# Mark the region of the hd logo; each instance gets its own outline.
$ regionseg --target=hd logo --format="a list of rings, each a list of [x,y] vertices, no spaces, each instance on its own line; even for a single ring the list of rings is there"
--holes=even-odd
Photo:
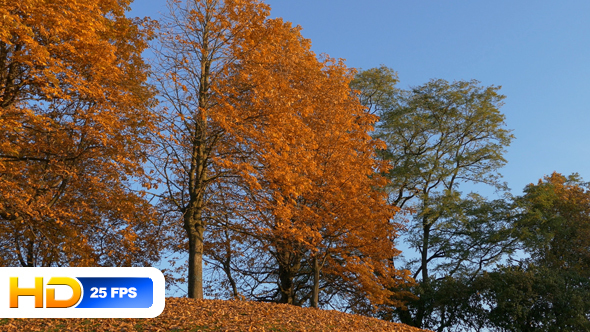
[[[72,297],[66,300],[55,300],[55,288],[50,288],[46,289],[46,308],[68,308],[76,305],[81,297],[81,286],[76,279],[65,277],[52,277],[46,285],[68,285],[73,291]],[[33,296],[35,300],[35,308],[43,308],[43,277],[35,277],[35,284],[34,288],[18,288],[18,277],[10,277],[10,282],[9,296],[10,300],[10,308],[19,308],[18,301],[19,296]]]
[[[164,277],[160,271],[154,268],[71,268],[0,268],[0,318],[152,318],[157,316],[163,311],[165,303]]]

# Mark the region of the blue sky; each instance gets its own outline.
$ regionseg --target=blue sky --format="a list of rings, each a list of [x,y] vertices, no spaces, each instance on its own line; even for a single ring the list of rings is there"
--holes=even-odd
[[[520,194],[525,185],[555,171],[567,174],[577,172],[590,181],[590,148],[588,144],[587,130],[590,117],[588,98],[590,94],[590,1],[460,1],[456,0],[402,1],[393,0],[351,1],[269,1],[273,9],[272,14],[303,26],[303,36],[312,40],[314,51],[327,53],[332,56],[346,58],[348,66],[367,69],[384,63],[398,72],[402,88],[423,83],[432,78],[442,78],[447,80],[476,79],[487,85],[500,85],[506,98],[502,111],[506,116],[507,125],[516,137],[507,153],[508,165],[501,171],[514,194]]]
[[[506,116],[507,125],[516,137],[506,155],[508,165],[501,171],[513,194],[520,195],[525,185],[555,171],[568,175],[577,171],[586,181],[590,181],[590,149],[587,129],[590,117],[590,0],[534,1],[402,0],[267,0],[272,8],[271,17],[280,17],[302,27],[302,35],[311,40],[313,51],[344,59],[349,67],[368,69],[383,64],[397,71],[400,79],[398,87],[403,88],[424,83],[433,78],[442,78],[450,81],[477,79],[485,85],[501,85],[501,93],[507,96],[501,110]],[[165,0],[136,0],[129,16],[149,16],[157,20],[160,11],[166,11]],[[477,187],[472,187],[485,195],[491,195],[492,191]],[[399,248],[407,253],[403,245]]]
[[[506,98],[505,105],[501,110],[507,117],[507,125],[516,137],[507,153],[508,164],[501,172],[514,194],[521,194],[523,187],[554,171],[566,174],[577,172],[586,180],[590,180],[590,149],[588,143],[590,79],[590,0],[558,1],[541,0],[518,1],[418,0],[269,0],[272,10],[271,17],[280,17],[302,27],[304,37],[311,39],[313,51],[344,59],[349,67],[368,69],[383,64],[396,70],[399,75],[401,88],[422,84],[432,78],[442,78],[447,80],[476,79],[487,85],[500,85]],[[159,11],[165,11],[165,0],[136,0],[129,16],[148,16],[158,19]]]

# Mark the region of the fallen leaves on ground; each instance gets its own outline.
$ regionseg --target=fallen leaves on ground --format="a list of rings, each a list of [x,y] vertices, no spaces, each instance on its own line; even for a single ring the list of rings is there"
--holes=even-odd
[[[186,331],[197,332],[220,331],[272,331],[279,332],[302,331],[344,331],[357,332],[368,331],[415,332],[426,331],[402,324],[387,322],[372,318],[333,311],[297,307],[291,305],[241,301],[203,300],[197,300],[185,298],[167,298],[165,311],[159,316],[151,319],[0,319],[0,331],[93,331],[97,332],[106,331]]]

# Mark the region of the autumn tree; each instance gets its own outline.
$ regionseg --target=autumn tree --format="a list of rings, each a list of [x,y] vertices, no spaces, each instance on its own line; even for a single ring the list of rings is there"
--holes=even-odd
[[[259,156],[263,158],[259,174],[262,187],[256,194],[267,199],[256,198],[259,215],[248,227],[251,233],[265,244],[277,267],[276,278],[267,278],[277,283],[276,292],[269,295],[280,302],[319,307],[321,292],[330,290],[330,295],[324,297],[323,303],[328,304],[330,296],[349,296],[356,291],[376,304],[388,297],[382,294],[390,292],[387,286],[410,281],[403,271],[396,271],[390,260],[399,254],[391,240],[397,237],[398,224],[389,222],[395,210],[387,206],[383,178],[376,173],[384,165],[375,160],[375,149],[383,144],[368,135],[377,117],[367,113],[349,90],[348,85],[353,75],[341,63],[328,58],[320,63],[303,40],[294,46],[288,44],[280,47],[290,50],[303,44],[299,53],[306,55],[308,63],[302,63],[301,56],[290,59],[282,54],[282,61],[277,63],[283,75],[290,75],[290,93],[279,86],[269,87],[288,100],[284,113],[292,112],[278,131],[271,133],[282,145],[272,142],[261,147]],[[308,68],[304,76],[300,76],[301,68]]]
[[[161,39],[159,80],[168,126],[162,130],[161,155],[153,160],[165,184],[165,192],[161,197],[162,207],[169,210],[171,219],[181,220],[188,239],[189,261],[189,297],[202,297],[202,265],[204,254],[224,272],[233,296],[244,295],[255,298],[254,290],[247,294],[240,286],[247,274],[255,284],[274,283],[276,292],[270,298],[283,302],[297,304],[310,300],[317,306],[320,289],[318,277],[328,257],[333,259],[332,269],[336,272],[338,264],[342,278],[348,277],[351,284],[356,282],[354,275],[363,276],[358,283],[372,288],[370,293],[389,292],[389,288],[376,286],[379,278],[395,283],[407,281],[407,275],[386,264],[398,253],[389,239],[396,236],[397,224],[388,222],[393,213],[378,188],[383,182],[375,172],[380,167],[373,157],[378,143],[367,134],[376,118],[369,116],[351,95],[348,86],[352,74],[341,63],[328,58],[320,61],[310,49],[310,42],[302,38],[298,29],[279,19],[268,19],[269,8],[256,1],[198,1],[184,4],[171,3],[171,11]],[[315,266],[313,287],[308,277],[305,294],[297,291],[296,280],[310,261]],[[249,265],[245,268],[235,269],[236,259]],[[269,262],[276,267],[260,266],[256,262]],[[338,252],[333,247],[350,246]],[[318,253],[325,249],[333,254]]]
[[[164,193],[160,197],[161,204],[172,220],[180,220],[188,242],[188,282],[189,297],[202,298],[203,278],[202,266],[206,231],[208,227],[216,234],[225,234],[221,226],[237,215],[248,215],[250,207],[241,202],[261,185],[255,175],[261,165],[254,152],[261,143],[272,144],[271,131],[277,131],[291,113],[283,113],[285,108],[274,108],[270,105],[252,104],[259,98],[274,104],[285,104],[287,99],[270,89],[263,90],[258,97],[254,88],[260,85],[283,84],[290,78],[263,71],[271,49],[284,53],[275,46],[284,35],[281,24],[267,19],[270,9],[259,1],[233,0],[227,1],[207,0],[208,1],[169,2],[170,14],[163,22],[163,28],[157,52],[159,68],[157,77],[164,106],[162,118],[166,124],[162,129],[160,151],[154,155],[153,161],[165,185]],[[176,249],[185,250],[182,244]]]
[[[502,153],[513,137],[504,126],[504,117],[499,110],[503,96],[498,93],[499,87],[481,87],[477,81],[459,81],[451,83],[444,80],[434,80],[406,91],[395,88],[396,77],[390,69],[382,67],[360,73],[351,86],[360,90],[360,100],[382,117],[374,135],[386,141],[387,149],[382,151],[382,158],[390,163],[393,168],[388,172],[390,203],[406,211],[410,217],[408,244],[419,253],[419,257],[408,259],[408,267],[420,285],[412,290],[419,298],[408,306],[408,311],[398,311],[397,319],[412,326],[444,329],[448,322],[444,306],[438,306],[434,297],[445,278],[460,278],[467,272],[472,276],[485,267],[501,259],[503,254],[512,250],[514,242],[506,228],[504,202],[489,202],[477,196],[462,197],[458,187],[464,183],[478,183],[500,188],[498,169],[506,163]],[[480,234],[477,229],[486,231]]]
[[[260,300],[312,306],[327,305],[336,297],[350,302],[371,300],[368,305],[386,302],[400,306],[391,290],[410,279],[405,271],[397,271],[390,261],[399,254],[392,243],[400,224],[389,222],[396,209],[387,205],[383,179],[377,171],[385,165],[375,159],[375,149],[383,144],[368,135],[378,117],[368,114],[350,92],[348,84],[353,75],[341,62],[326,58],[320,62],[309,49],[309,42],[301,37],[298,30],[278,20],[269,20],[266,25],[273,28],[266,50],[250,54],[242,63],[240,73],[248,78],[250,85],[247,106],[264,111],[260,116],[264,121],[259,128],[259,136],[250,135],[253,174],[259,186],[250,190],[241,203],[246,209],[226,222],[221,241],[213,240],[211,262],[227,276],[224,281],[234,295]]]
[[[142,166],[149,141],[148,134],[153,128],[153,119],[148,108],[153,102],[153,92],[146,82],[146,66],[141,57],[149,32],[148,21],[124,17],[131,1],[80,1],[62,0],[48,1],[0,1],[0,243],[2,250],[0,265],[40,266],[145,265],[158,258],[157,233],[153,210],[133,183],[145,183]]]
[[[160,96],[163,102],[160,147],[152,159],[155,167],[164,182],[164,192],[160,197],[161,205],[172,222],[179,220],[183,230],[175,230],[180,239],[188,239],[188,297],[203,298],[203,246],[208,217],[214,213],[212,205],[218,194],[212,188],[228,171],[224,164],[226,154],[230,153],[234,147],[217,120],[227,117],[224,86],[228,85],[228,78],[235,74],[230,72],[230,68],[235,59],[233,44],[244,42],[244,32],[261,24],[266,8],[257,2],[204,0],[183,2],[168,1],[169,14],[163,19],[159,42],[156,49],[157,63],[156,79],[159,85]],[[176,250],[184,250],[183,240]]]

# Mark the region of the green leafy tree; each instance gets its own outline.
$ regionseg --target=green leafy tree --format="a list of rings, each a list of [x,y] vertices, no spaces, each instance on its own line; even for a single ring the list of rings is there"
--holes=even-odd
[[[475,306],[489,309],[479,311],[479,321],[485,321],[484,325],[489,331],[589,331],[590,323],[588,319],[590,312],[590,301],[588,300],[590,292],[590,282],[588,278],[571,270],[561,270],[530,264],[519,264],[519,265],[503,267],[493,272],[484,274],[477,282],[477,287],[481,293],[481,302]]]
[[[541,179],[536,185],[530,184],[524,190],[525,195],[520,200],[525,209],[517,225],[522,232],[522,240],[527,252],[531,255],[533,263],[555,269],[571,269],[585,276],[590,276],[590,185],[583,182],[577,174],[566,177],[558,173],[554,173]]]
[[[513,137],[505,127],[504,116],[499,110],[505,97],[498,93],[499,87],[483,87],[476,81],[458,81],[451,83],[441,79],[434,80],[406,91],[395,88],[397,78],[392,70],[382,66],[360,73],[350,87],[359,91],[360,101],[381,117],[381,122],[374,134],[386,142],[388,147],[380,155],[394,167],[388,174],[391,204],[400,208],[410,216],[408,243],[420,254],[417,258],[408,260],[408,267],[419,284],[413,291],[418,298],[410,303],[407,311],[398,311],[395,316],[405,324],[442,330],[453,324],[458,317],[455,309],[451,315],[441,301],[450,295],[441,293],[439,289],[454,289],[443,285],[444,281],[470,280],[486,267],[500,260],[504,254],[513,250],[514,243],[504,217],[509,213],[508,205],[502,200],[490,202],[476,195],[462,196],[458,186],[464,183],[484,184],[503,189],[498,169],[506,163],[503,154]]]
[[[512,226],[515,218],[514,205],[508,197],[490,201],[476,194],[470,194],[465,198],[445,203],[443,211],[430,231],[430,245],[428,249],[431,253],[429,262],[430,278],[427,283],[421,282],[412,291],[419,297],[409,304],[407,310],[396,309],[397,318],[405,323],[441,331],[464,328],[469,332],[483,325],[479,292],[481,291],[480,278],[483,273],[516,251],[519,245],[516,231]],[[420,250],[418,244],[422,243],[421,225],[415,222],[408,236],[409,243]],[[421,256],[408,260],[408,264],[414,267],[414,277],[420,277],[415,267],[421,265]]]
[[[556,172],[534,184],[529,185],[524,189],[525,194],[517,199],[521,211],[513,226],[519,231],[523,250],[529,255],[513,266],[507,266],[485,275],[478,282],[483,293],[483,303],[489,310],[485,312],[488,328],[500,330],[523,331],[588,331],[590,327],[590,266],[590,193],[588,184],[583,182],[576,174],[566,177]]]

